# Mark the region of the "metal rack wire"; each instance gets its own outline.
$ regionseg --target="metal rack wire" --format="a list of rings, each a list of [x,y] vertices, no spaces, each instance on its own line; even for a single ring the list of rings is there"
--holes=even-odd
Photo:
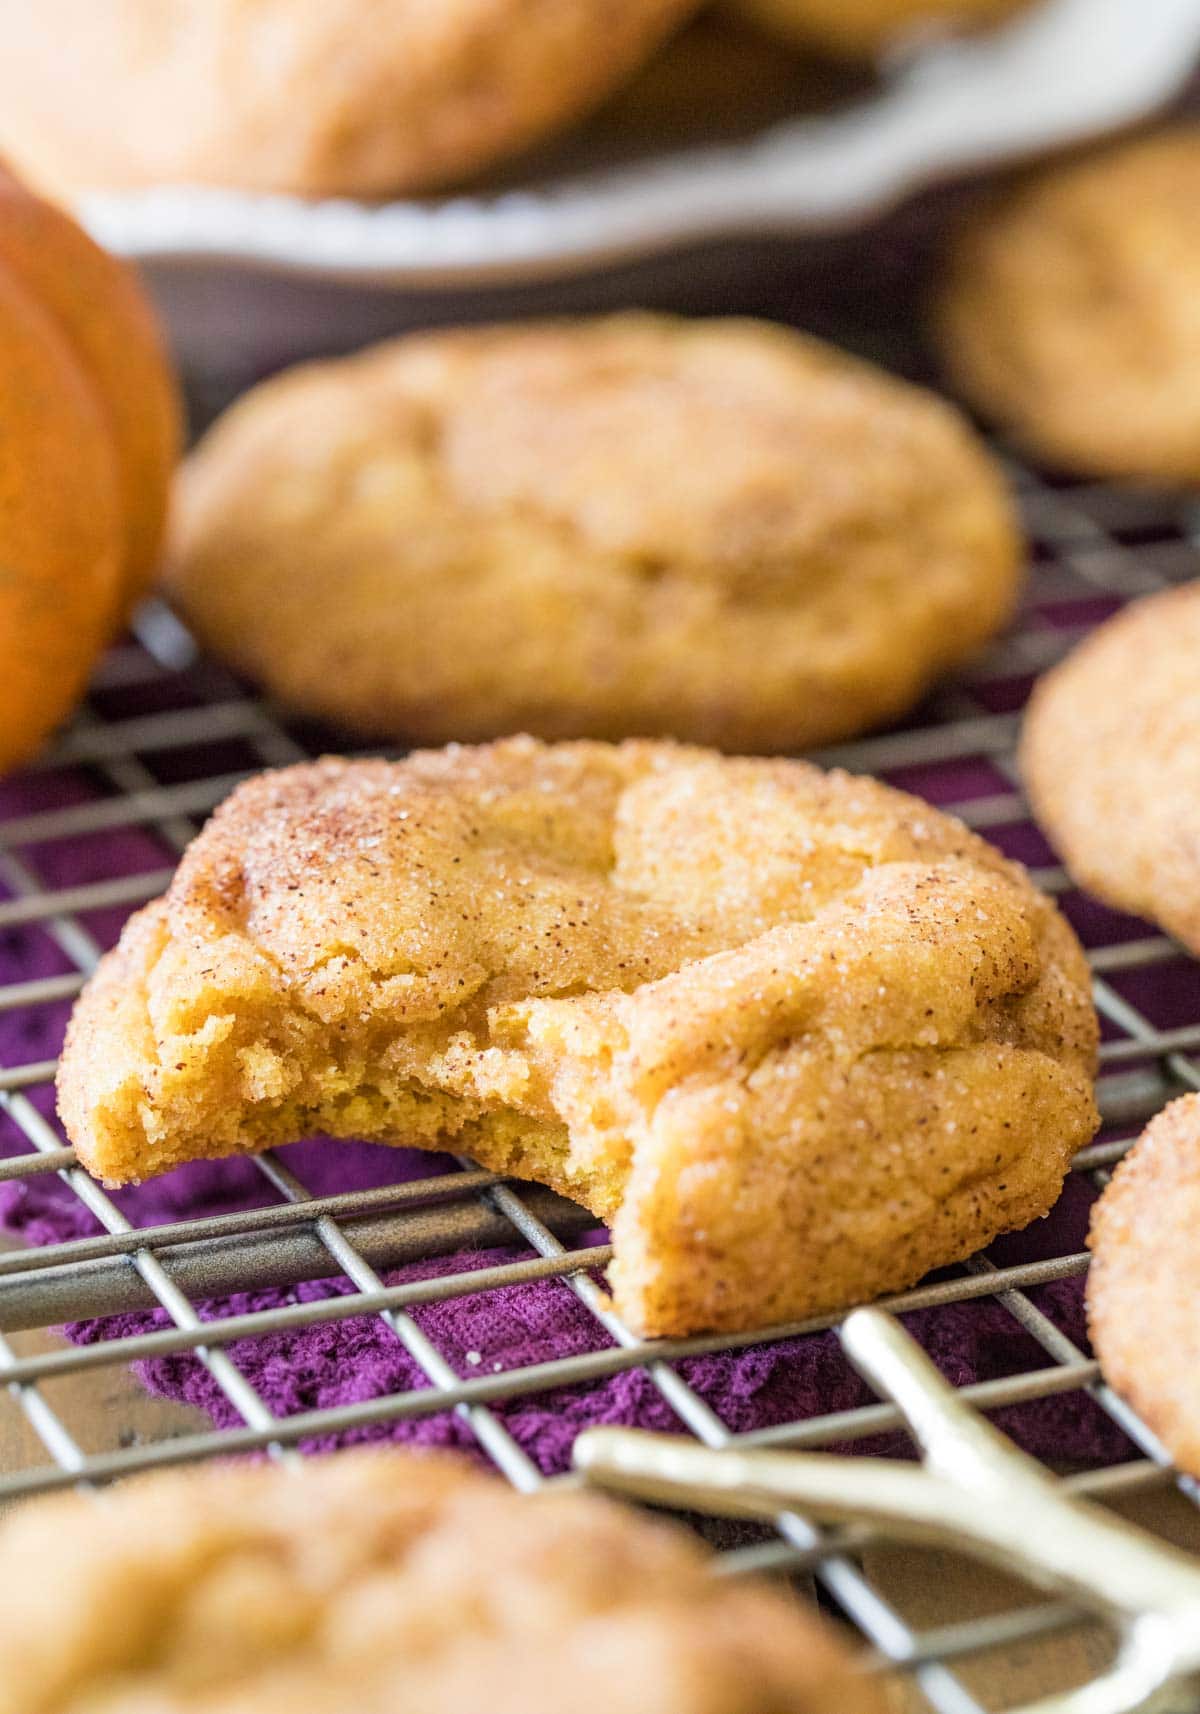
[[[472,1168],[396,1186],[318,1197],[277,1154],[260,1157],[265,1206],[135,1229],[111,1198],[73,1163],[73,1154],[42,1109],[55,1066],[45,1059],[0,1069],[0,1110],[9,1122],[0,1182],[57,1173],[100,1225],[100,1235],[0,1256],[0,1329],[51,1327],[74,1317],[158,1304],[171,1325],[141,1334],[19,1355],[0,1332],[0,1381],[44,1448],[45,1460],[0,1475],[0,1499],[251,1448],[291,1461],[310,1437],[456,1410],[493,1463],[522,1491],[544,1480],[493,1406],[638,1368],[691,1434],[712,1448],[731,1443],[809,1448],[862,1441],[900,1424],[896,1410],[883,1402],[736,1436],[675,1367],[682,1357],[764,1342],[764,1334],[645,1343],[615,1320],[592,1274],[609,1252],[572,1245],[589,1223],[556,1199]],[[128,908],[158,893],[201,818],[249,768],[291,762],[312,754],[307,734],[195,655],[187,636],[165,610],[151,607],[102,667],[89,708],[37,767],[85,784],[84,801],[0,818],[0,930],[37,927],[71,968],[0,987],[0,1014],[59,1005],[75,993]],[[1011,464],[1034,549],[1034,573],[1021,626],[907,729],[844,747],[822,758],[921,788],[936,782],[938,800],[1018,854],[1034,857],[1036,879],[1070,909],[1077,900],[1062,870],[1039,858],[1011,755],[1027,683],[1102,614],[1130,597],[1200,573],[1198,528],[1177,502],[1102,487],[1055,484]],[[1105,1031],[1100,1096],[1108,1130],[1075,1161],[1098,1184],[1138,1127],[1171,1095],[1200,1087],[1200,972],[1169,939],[1107,913],[1085,934]],[[954,1665],[977,1651],[1028,1639],[1072,1620],[1060,1604],[1029,1605],[990,1617],[916,1632],[862,1567],[857,1537],[819,1531],[800,1516],[780,1517],[771,1541],[727,1551],[720,1569],[808,1570],[883,1659],[908,1671],[941,1714],[980,1714]],[[1048,1282],[1083,1273],[1086,1255],[1071,1253],[1009,1267],[980,1256],[957,1275],[903,1294],[894,1307],[925,1310],[995,1298],[1039,1346],[1045,1365],[964,1389],[983,1410],[1087,1388],[1141,1455],[1067,1478],[1078,1489],[1104,1497],[1174,1481],[1194,1499],[1147,1428],[1103,1386],[1096,1365],[1029,1294]],[[231,1345],[262,1333],[376,1315],[416,1363],[428,1386],[278,1418],[229,1354]],[[47,1382],[167,1353],[194,1353],[240,1418],[241,1428],[196,1431],[103,1452],[87,1452],[46,1394]],[[611,1339],[611,1345],[551,1362],[462,1378],[410,1313],[418,1306],[534,1279],[560,1280]],[[55,848],[135,827],[155,838],[162,865],[64,886],[53,883]],[[196,1307],[251,1282],[287,1285],[338,1275],[350,1283],[345,1295],[203,1320]],[[388,1286],[381,1271],[400,1261],[450,1253],[468,1243],[519,1246],[515,1260]],[[780,1338],[830,1325],[816,1321],[766,1334]],[[1169,986],[1171,1015],[1157,1002]]]

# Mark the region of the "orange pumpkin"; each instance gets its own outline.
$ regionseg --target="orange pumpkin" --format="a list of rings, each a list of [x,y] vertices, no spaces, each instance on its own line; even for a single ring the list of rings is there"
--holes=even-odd
[[[0,167],[0,769],[29,757],[78,700],[97,655],[150,580],[161,544],[170,475],[179,451],[181,417],[178,394],[152,311],[133,274],[94,244],[66,214],[34,196]]]

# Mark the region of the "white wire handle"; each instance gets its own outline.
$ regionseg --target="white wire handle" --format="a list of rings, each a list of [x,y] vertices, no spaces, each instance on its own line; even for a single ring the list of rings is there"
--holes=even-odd
[[[892,1536],[966,1550],[1059,1595],[1067,1595],[1104,1616],[1120,1633],[1121,1645],[1112,1669],[1086,1686],[1026,1707],[1019,1714],[1134,1714],[1161,1706],[1161,1694],[1187,1684],[1200,1691],[1200,1564],[1137,1528],[1071,1495],[959,1398],[896,1320],[877,1309],[854,1312],[842,1326],[842,1343],[861,1374],[901,1409],[925,1456],[922,1467],[886,1460],[782,1452],[711,1450],[689,1440],[620,1429],[590,1429],[575,1444],[575,1461],[589,1481],[649,1500],[728,1515],[767,1517],[795,1508],[823,1523],[869,1522]]]

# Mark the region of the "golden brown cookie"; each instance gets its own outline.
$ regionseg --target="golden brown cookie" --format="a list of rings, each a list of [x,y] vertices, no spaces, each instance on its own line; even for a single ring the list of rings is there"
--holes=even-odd
[[[190,183],[317,196],[400,194],[462,179],[578,116],[634,70],[692,9],[696,0],[370,0],[64,0],[0,0],[0,146],[38,179],[60,189]]]
[[[1200,225],[1200,125],[1190,124],[1109,147],[1031,175],[990,203],[967,224],[948,258],[934,313],[934,333],[947,373],[962,394],[1039,456],[1068,470],[1168,482],[1200,482]]]
[[[1112,905],[1160,923],[1197,953],[1200,948],[1200,584],[1192,584],[1136,601],[1092,633],[1038,685],[1029,706],[1021,748],[1021,766],[1034,810],[1076,882]]]
[[[856,59],[874,58],[896,42],[919,31],[937,28],[991,25],[1026,5],[1029,0],[724,0],[728,9],[798,46]]]
[[[764,1326],[900,1288],[1049,1209],[1073,1153],[1095,1129],[1091,1076],[1096,1034],[1084,960],[1070,929],[1026,875],[954,820],[879,783],[788,761],[736,760],[662,744],[548,746],[520,738],[489,747],[418,753],[399,763],[326,761],[259,776],[236,790],[189,849],[166,896],[134,917],[77,1002],[59,1074],[60,1111],[83,1164],[110,1184],[140,1179],[194,1158],[253,1151],[315,1132],[469,1152],[488,1168],[548,1183],[610,1222],[617,1255],[610,1277],[619,1313],[648,1335]]]
[[[213,1467],[135,1478],[97,1499],[77,1494],[31,1502],[0,1526],[1,1714],[416,1714],[698,1714],[883,1714],[883,1692],[855,1672],[833,1629],[782,1591],[712,1576],[707,1552],[688,1531],[592,1495],[559,1492],[527,1498],[449,1458],[374,1449],[310,1461],[297,1473],[261,1465]]]
[[[1182,1468],[1200,1477],[1200,1184],[1200,1097],[1189,1095],[1170,1103],[1149,1125],[1129,1155],[1117,1166],[1110,1184],[1093,1211],[1089,1241],[1094,1257],[1088,1280],[1088,1314],[1092,1341],[1107,1382],[1129,1401]]]
[[[183,481],[169,587],[203,641],[290,704],[369,735],[437,742],[529,730],[548,738],[668,735],[739,750],[779,750],[844,737],[904,712],[941,672],[973,653],[1008,618],[1018,582],[1019,551],[1011,507],[992,463],[951,407],[830,348],[766,323],[621,316],[409,337],[343,361],[306,366],[257,388],[227,414],[192,457]]]

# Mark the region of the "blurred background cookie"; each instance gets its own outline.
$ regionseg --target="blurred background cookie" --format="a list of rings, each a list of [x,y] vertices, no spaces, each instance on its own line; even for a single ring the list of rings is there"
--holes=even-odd
[[[1015,12],[1030,0],[724,0],[729,13],[760,26],[795,45],[854,58],[873,58],[903,37],[925,28],[991,25]]]
[[[528,730],[547,737],[665,734],[742,750],[790,749],[844,737],[902,713],[944,671],[972,654],[1006,621],[1017,591],[1021,553],[1010,505],[996,468],[951,406],[819,343],[763,323],[623,316],[592,321],[528,324],[411,338],[338,362],[298,369],[255,390],[213,429],[190,460],[182,486],[168,586],[202,641],[293,706],[365,734],[437,742]]]
[[[1108,1383],[1131,1403],[1183,1470],[1200,1477],[1200,1247],[1200,1097],[1193,1094],[1176,1100],[1157,1115],[1115,1172],[1092,1216],[1089,1244],[1094,1256],[1088,1278],[1088,1314],[1092,1341]]]
[[[949,252],[934,311],[935,340],[949,379],[962,395],[1036,454],[1067,470],[1192,485],[1200,480],[1200,125],[1189,124],[1113,146],[1026,177],[971,219]]]
[[[435,1714],[554,1714],[565,1708],[595,1714],[880,1714],[886,1701],[879,1683],[857,1673],[833,1629],[781,1589],[712,1576],[709,1555],[687,1530],[591,1494],[550,1492],[528,1498],[457,1460],[426,1454],[359,1450],[306,1463],[302,1472],[259,1464],[160,1473],[92,1495],[75,1493],[28,1504],[0,1528],[2,1714],[382,1714],[403,1709]],[[61,1601],[51,1610],[44,1597],[50,1577]]]
[[[1094,632],[1036,687],[1023,731],[1021,766],[1034,810],[1077,882],[1122,909],[1158,922],[1195,951],[1200,951],[1200,624],[1200,584],[1192,584],[1135,602]]]
[[[35,177],[56,188],[189,183],[323,195],[370,195],[417,190],[466,177],[586,111],[639,65],[691,10],[696,0],[377,0],[365,7],[354,0],[175,0],[166,7],[158,0],[0,0],[5,52],[0,58],[0,144]]]

